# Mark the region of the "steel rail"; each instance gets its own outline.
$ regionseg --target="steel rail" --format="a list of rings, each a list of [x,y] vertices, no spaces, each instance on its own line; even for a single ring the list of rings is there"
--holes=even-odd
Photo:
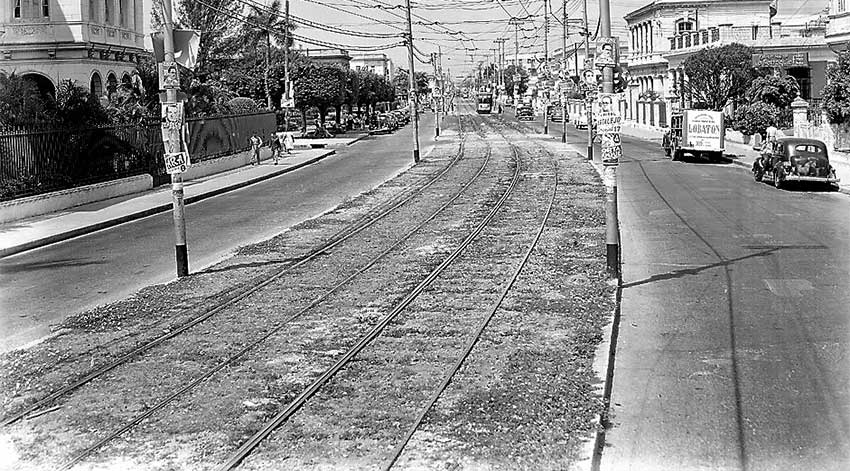
[[[15,423],[32,413],[51,404],[55,400],[62,397],[143,353],[179,335],[222,311],[228,307],[244,299],[270,284],[288,272],[303,265],[337,246],[382,219],[420,194],[449,172],[462,159],[465,143],[460,116],[457,117],[461,137],[458,150],[453,159],[444,169],[432,177],[422,186],[407,195],[402,195],[400,200],[372,217],[361,221],[338,232],[327,241],[293,264],[282,268],[264,280],[252,279],[249,283],[245,283],[249,288],[225,299],[200,315],[126,353],[114,360],[92,371],[80,378],[26,407],[8,418],[4,418],[0,426],[4,427]]]
[[[411,439],[439,398],[448,386],[470,354],[488,325],[502,304],[526,265],[536,247],[550,217],[558,190],[558,169],[556,161],[554,175],[554,185],[547,209],[534,238],[514,272],[500,294],[500,296],[479,324],[475,332],[465,345],[464,349],[451,368],[444,377],[442,382],[432,394],[428,402],[421,410],[416,420],[409,428],[403,440],[395,448],[389,461],[383,469],[389,471],[396,463]]]
[[[400,238],[389,247],[374,257],[359,269],[288,318],[275,323],[269,331],[217,365],[185,385],[141,414],[138,415],[119,429],[80,452],[71,459],[63,464],[59,469],[70,469],[103,446],[134,427],[204,381],[228,366],[239,360],[246,354],[283,329],[286,325],[300,317],[334,294],[357,277],[364,273],[398,247],[435,218],[452,204],[482,175],[488,164],[491,156],[491,150],[489,146],[484,161],[473,177],[451,198],[437,209],[427,218]]]
[[[311,398],[339,371],[344,367],[361,351],[383,332],[387,325],[391,322],[431,284],[454,260],[458,258],[492,220],[516,187],[521,173],[521,162],[515,153],[516,164],[514,174],[508,187],[494,206],[485,217],[467,236],[452,253],[409,293],[377,324],[370,330],[336,362],[316,379],[303,391],[284,409],[277,414],[256,433],[244,443],[222,464],[215,469],[219,471],[229,471],[236,467],[264,440],[277,428],[286,421],[296,412]]]

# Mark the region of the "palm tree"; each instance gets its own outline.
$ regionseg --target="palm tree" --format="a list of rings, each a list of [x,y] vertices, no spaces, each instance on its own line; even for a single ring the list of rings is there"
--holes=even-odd
[[[256,44],[263,40],[265,46],[264,83],[268,108],[273,109],[269,80],[272,39],[278,44],[285,45],[287,38],[286,32],[287,24],[286,20],[281,13],[281,0],[273,0],[268,6],[264,7],[255,5],[251,5],[247,23],[243,27],[242,37],[245,45]],[[289,28],[290,33],[294,28],[290,21]],[[291,35],[289,35],[289,41],[291,45]]]

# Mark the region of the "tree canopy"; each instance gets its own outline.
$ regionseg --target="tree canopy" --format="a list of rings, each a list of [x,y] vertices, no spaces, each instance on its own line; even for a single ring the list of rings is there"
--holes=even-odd
[[[824,88],[821,94],[824,109],[830,122],[835,124],[850,123],[850,49],[839,54],[839,63],[828,68],[827,73],[827,84]]]
[[[718,111],[723,109],[729,102],[739,101],[743,96],[757,75],[756,71],[752,66],[752,48],[736,43],[723,46],[704,49],[697,52],[686,58],[683,65],[687,80],[684,88],[693,103],[699,106]]]

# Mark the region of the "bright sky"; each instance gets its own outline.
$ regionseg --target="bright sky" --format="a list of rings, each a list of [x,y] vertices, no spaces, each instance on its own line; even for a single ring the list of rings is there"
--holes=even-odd
[[[505,55],[514,55],[514,26],[507,23],[511,17],[527,19],[519,28],[519,52],[544,54],[544,0],[412,0],[414,42],[418,51],[417,56],[426,61],[429,53],[442,49],[443,67],[448,68],[453,76],[467,72],[496,48],[495,39],[506,38]],[[344,47],[352,53],[372,51],[357,51],[358,48],[371,49],[387,46],[382,52],[388,55],[398,67],[408,68],[407,50],[400,45],[402,32],[406,31],[405,0],[290,0],[290,14],[298,18],[314,22],[348,34],[334,33],[300,24],[295,35]],[[587,2],[589,30],[596,32],[599,0],[566,0],[569,30],[568,47],[582,39],[578,35],[584,2]],[[815,13],[827,6],[829,0],[780,0],[778,17],[789,16],[797,18]],[[623,15],[651,2],[651,0],[609,0],[611,4],[612,34],[625,36],[626,27]],[[550,12],[549,49],[553,51],[561,46],[561,23],[564,0],[548,0],[554,12]],[[417,61],[414,68],[421,70],[432,67]],[[301,43],[303,47],[317,48],[322,46]],[[271,0],[258,0],[267,5]]]

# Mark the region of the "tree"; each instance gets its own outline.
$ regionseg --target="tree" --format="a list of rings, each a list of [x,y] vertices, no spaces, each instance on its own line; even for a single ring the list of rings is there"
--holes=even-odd
[[[528,73],[524,68],[520,67],[518,68],[513,65],[509,65],[505,71],[505,92],[509,95],[516,95],[514,94],[522,95],[528,90]],[[515,75],[520,75],[520,80],[517,84],[514,80]]]
[[[788,109],[793,101],[800,94],[800,88],[796,79],[791,76],[778,77],[778,76],[757,77],[744,95],[748,103],[762,102],[774,105],[780,109]]]
[[[780,109],[774,105],[760,101],[751,104],[747,104],[736,109],[733,119],[733,128],[748,136],[756,134],[766,135],[766,128],[770,126],[778,126],[780,119]]]
[[[743,97],[750,84],[757,77],[757,72],[752,66],[752,48],[736,43],[725,46],[700,50],[687,58],[684,62],[684,69],[687,79],[684,88],[692,103],[701,104],[706,108],[718,111],[723,109],[729,102],[737,102]]]
[[[8,74],[0,71],[0,125],[18,125],[32,123],[46,120],[49,106],[42,97],[36,85],[32,82],[21,77],[14,73]]]
[[[798,96],[800,89],[796,79],[790,76],[781,77],[777,76],[756,77],[745,94],[746,103],[738,107],[733,118],[733,127],[749,134],[764,133],[764,128],[771,126],[782,128],[792,126],[793,116],[790,104]]]
[[[427,74],[421,71],[414,74],[415,78],[414,84],[416,88],[416,92],[417,96],[427,95],[431,91]],[[405,91],[404,95],[406,95],[409,88],[409,84],[408,71],[404,69],[398,69],[393,80],[393,85],[397,91]]]
[[[821,92],[821,96],[823,100],[823,108],[827,115],[829,122],[833,124],[846,124],[850,123],[850,49],[839,54],[838,64],[830,66],[827,71],[827,84]]]
[[[231,59],[240,49],[239,37],[232,32],[238,31],[239,21],[237,19],[242,12],[242,3],[225,0],[210,0],[206,1],[211,7],[193,0],[180,0],[176,7],[177,12],[175,23],[177,27],[202,31],[195,70],[193,74],[204,80],[210,75],[222,69],[221,65]],[[160,30],[162,23],[161,13],[162,9],[161,0],[153,0],[152,19],[152,26],[154,30]]]
[[[280,11],[280,0],[274,0],[267,6],[251,5],[247,23],[242,26],[241,40],[250,50],[256,50],[256,43],[263,42],[264,46],[264,66],[263,81],[265,88],[266,103],[269,109],[275,109],[270,84],[270,62],[272,54],[272,39],[278,44],[284,44],[287,38],[286,31],[287,24]],[[294,28],[290,23],[290,32]],[[261,28],[254,25],[261,25]]]
[[[54,123],[61,127],[84,127],[110,124],[111,120],[98,98],[93,95],[89,90],[75,83],[71,79],[66,79],[57,86]]]
[[[319,110],[321,123],[324,123],[326,111],[332,106],[344,99],[345,93],[345,72],[341,67],[333,65],[318,65],[310,63],[296,70],[294,74],[296,107],[301,109],[303,118],[306,122],[306,112],[309,107],[315,107]]]

